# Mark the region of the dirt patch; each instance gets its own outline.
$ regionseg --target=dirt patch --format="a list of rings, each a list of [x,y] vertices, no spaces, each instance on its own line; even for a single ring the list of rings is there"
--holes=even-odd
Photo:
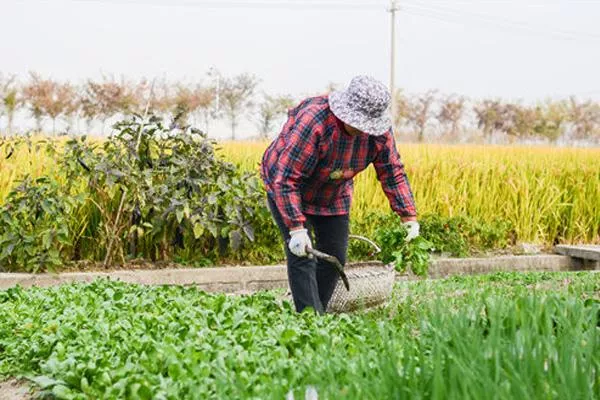
[[[145,260],[135,260],[125,263],[116,263],[110,264],[106,269],[101,262],[82,260],[83,261],[71,262],[60,267],[60,273],[69,272],[108,272],[124,270],[157,270],[173,268],[181,268],[182,266],[175,263],[165,262],[163,261],[153,262]]]
[[[102,262],[85,260],[70,262],[61,266],[57,272],[63,273],[74,272],[108,272],[138,270],[160,270],[169,269],[192,268],[201,269],[205,267],[214,267],[253,266],[250,262],[232,263],[225,262],[214,265],[209,264],[205,265],[182,264],[168,261],[154,261],[142,259],[137,259],[121,263],[111,263],[106,269]]]
[[[32,399],[32,396],[30,387],[25,381],[21,381],[14,379],[10,379],[0,383],[0,400],[27,400]]]

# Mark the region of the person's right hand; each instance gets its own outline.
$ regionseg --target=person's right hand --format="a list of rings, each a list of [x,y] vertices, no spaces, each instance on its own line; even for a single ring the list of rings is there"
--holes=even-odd
[[[298,257],[306,257],[307,255],[306,248],[312,248],[311,241],[307,229],[303,228],[294,230],[290,231],[291,238],[288,245],[291,252]]]
[[[407,235],[405,241],[409,242],[418,236],[419,236],[420,230],[420,224],[416,221],[408,221],[403,223],[403,224],[407,231]]]

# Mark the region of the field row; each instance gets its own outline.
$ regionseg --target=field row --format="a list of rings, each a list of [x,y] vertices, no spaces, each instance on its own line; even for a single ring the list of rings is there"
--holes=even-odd
[[[190,287],[148,287],[104,281],[42,289],[0,291],[0,377],[26,375],[59,399],[103,398],[108,399],[239,399],[244,398],[283,399],[290,390],[300,399],[308,386],[312,387],[322,399],[373,399],[396,398],[466,399],[494,398],[499,399],[597,399],[600,392],[600,341],[598,337],[600,275],[588,273],[568,274],[498,274],[485,277],[466,277],[400,284],[389,306],[366,314],[316,316],[312,313],[295,314],[291,305],[270,292],[246,297],[207,294]]]

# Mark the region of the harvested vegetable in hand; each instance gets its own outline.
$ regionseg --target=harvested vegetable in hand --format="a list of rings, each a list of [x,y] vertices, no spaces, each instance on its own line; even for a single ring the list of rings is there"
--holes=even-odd
[[[405,239],[407,234],[406,229],[398,220],[398,224],[393,224],[391,228],[389,226],[381,227],[376,231],[376,240],[381,246],[380,260],[385,263],[393,263],[397,271],[402,272],[406,271],[407,266],[415,275],[422,276],[427,276],[430,258],[430,253],[433,249],[433,244],[420,235],[408,242]]]

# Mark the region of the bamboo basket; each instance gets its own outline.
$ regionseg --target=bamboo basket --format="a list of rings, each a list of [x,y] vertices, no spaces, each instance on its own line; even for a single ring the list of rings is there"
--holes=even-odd
[[[393,266],[374,261],[355,263],[350,263],[343,267],[336,258],[322,252],[311,250],[310,253],[317,257],[330,262],[338,271],[341,278],[338,282],[327,307],[327,312],[336,313],[348,312],[376,307],[385,304],[390,297],[393,289],[395,278],[395,270]],[[377,244],[365,237],[356,235],[349,235],[349,238],[362,240],[374,247],[373,255],[381,251]]]
[[[348,312],[376,307],[384,305],[390,297],[392,292],[395,280],[395,271],[392,265],[386,265],[380,262],[363,262],[359,263],[351,263],[345,266],[344,270],[348,279],[350,289],[346,290],[340,278],[327,307],[327,312],[334,313],[339,313]]]

